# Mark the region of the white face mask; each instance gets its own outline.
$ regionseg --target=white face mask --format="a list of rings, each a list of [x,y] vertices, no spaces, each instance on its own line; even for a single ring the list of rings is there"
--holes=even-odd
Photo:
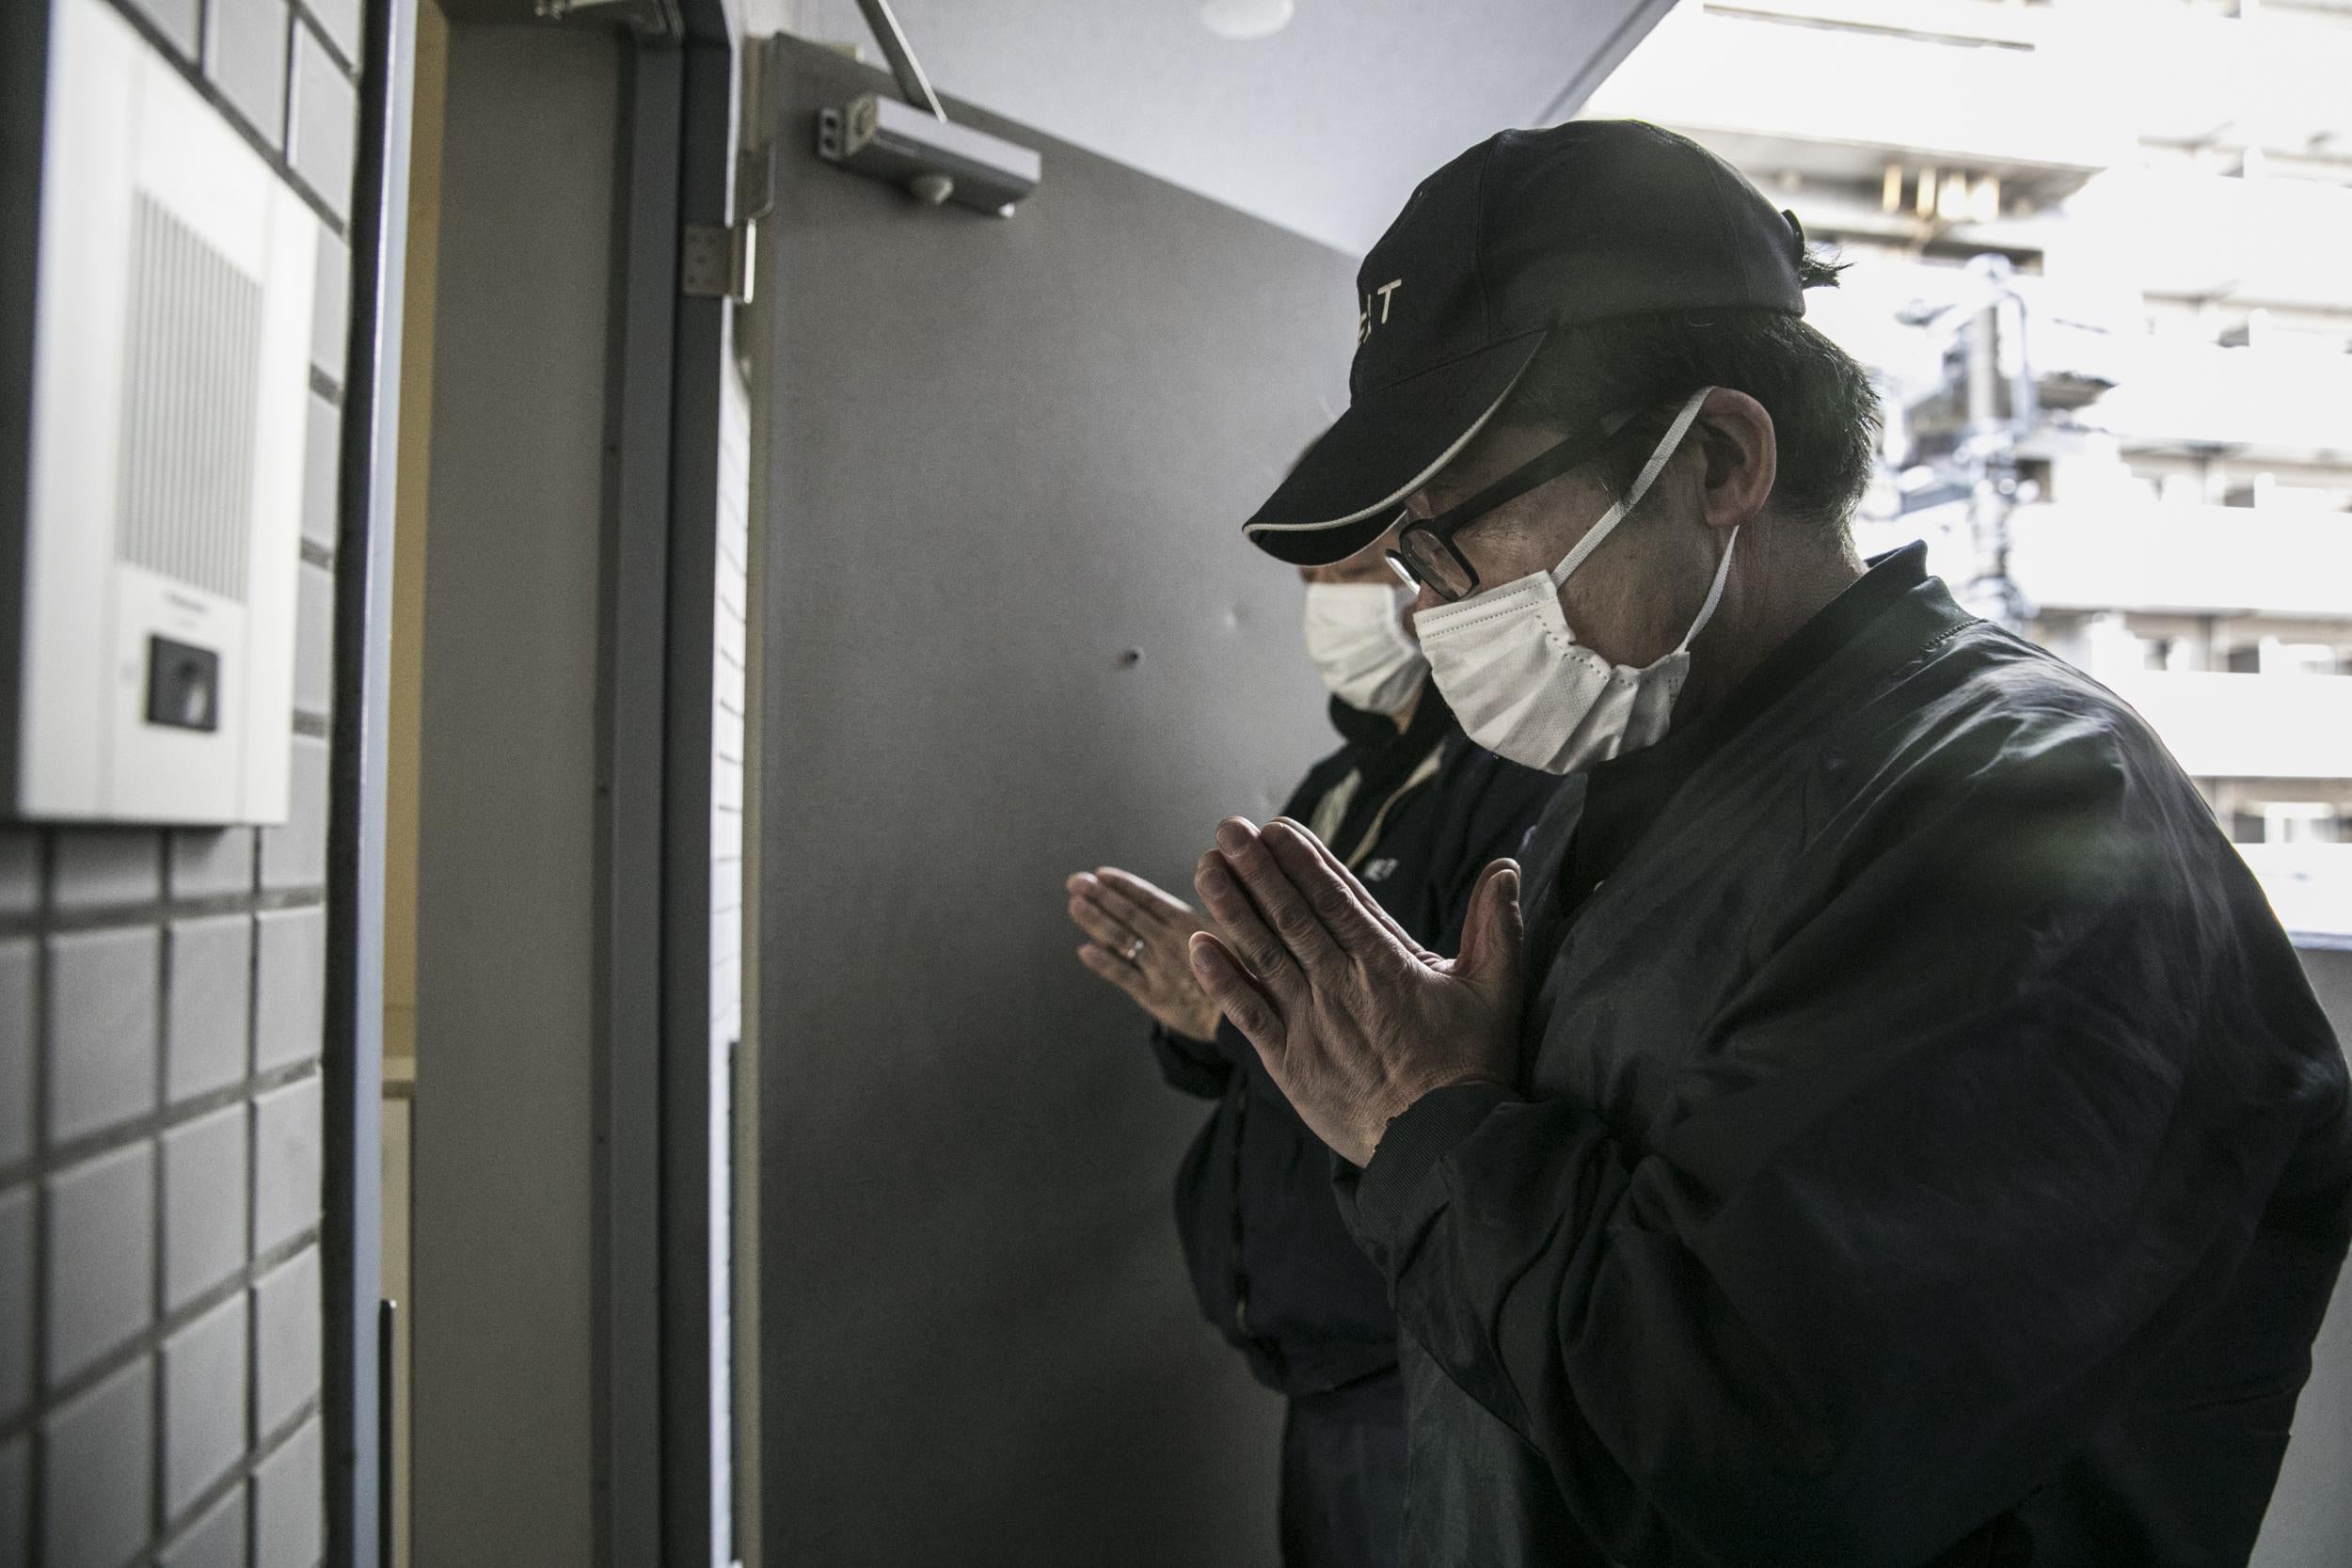
[[[1737,531],[1732,533],[1702,609],[1678,646],[1644,669],[1613,664],[1577,640],[1562,610],[1558,591],[1643,497],[1683,439],[1710,388],[1701,388],[1682,407],[1623,501],[1612,506],[1556,567],[1418,614],[1415,623],[1437,686],[1472,740],[1502,757],[1553,773],[1565,774],[1653,744],[1666,734],[1675,702],[1688,674],[1690,644],[1710,620],[1726,581]]]
[[[1373,714],[1392,715],[1402,710],[1418,690],[1429,665],[1404,626],[1402,613],[1412,593],[1386,583],[1317,583],[1307,585],[1304,616],[1306,648],[1327,689],[1349,705]]]

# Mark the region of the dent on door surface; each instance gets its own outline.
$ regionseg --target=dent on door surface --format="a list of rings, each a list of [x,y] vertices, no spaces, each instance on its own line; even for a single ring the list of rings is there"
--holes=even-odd
[[[1044,182],[1009,220],[934,208],[815,159],[816,114],[888,82],[819,49],[787,42],[770,59],[778,203],[761,236],[755,461],[760,484],[759,917],[762,1513],[771,1564],[1270,1564],[1279,1400],[1256,1386],[1196,1308],[1180,1262],[1168,1196],[1180,1156],[1209,1108],[1161,1085],[1137,1014],[1076,964],[1061,883],[1071,870],[1112,862],[1181,891],[1219,815],[1271,812],[1312,758],[1335,745],[1298,639],[1295,577],[1245,545],[1238,524],[1343,403],[1354,322],[1351,259],[1081,150],[959,107],[950,112],[1042,150]]]

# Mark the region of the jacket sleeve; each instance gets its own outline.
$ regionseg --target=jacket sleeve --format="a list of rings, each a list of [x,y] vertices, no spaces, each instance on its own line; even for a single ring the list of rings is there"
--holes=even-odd
[[[2286,1092],[2342,1066],[2282,1050],[2242,977],[2276,927],[2187,787],[2131,760],[2104,718],[2053,715],[1888,762],[1869,802],[1823,805],[1785,927],[1758,935],[1748,973],[1685,1053],[1671,1111],[1637,1155],[1584,1110],[1476,1085],[1434,1092],[1392,1121],[1367,1170],[1341,1185],[1359,1239],[1390,1277],[1401,1323],[1459,1386],[1539,1449],[1582,1524],[1614,1559],[1634,1565],[1698,1552],[1742,1564],[1922,1561],[2046,1480],[2234,1268],[2312,1101]]]
[[[1216,1042],[1192,1039],[1155,1022],[1149,1037],[1165,1081],[1172,1087],[1184,1093],[1204,1099],[1218,1099],[1226,1092],[1235,1067]],[[1229,1026],[1220,1019],[1220,1032]]]

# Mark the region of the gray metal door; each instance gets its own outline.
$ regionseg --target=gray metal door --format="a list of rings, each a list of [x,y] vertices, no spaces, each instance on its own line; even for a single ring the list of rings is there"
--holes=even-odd
[[[815,159],[815,114],[888,82],[821,50],[788,43],[770,59],[779,201],[761,236],[755,530],[762,531],[756,701],[762,1516],[770,1567],[1270,1564],[1279,1401],[1256,1386],[1193,1305],[1169,1215],[1173,1172],[1208,1107],[1160,1084],[1138,1015],[1078,967],[1061,884],[1070,870],[1114,862],[1181,890],[1220,814],[1268,812],[1331,737],[1296,634],[1297,584],[1242,541],[1237,525],[1344,395],[1352,261],[1086,151],[960,108],[956,115],[1043,150],[1044,185],[1008,220],[931,208]]]

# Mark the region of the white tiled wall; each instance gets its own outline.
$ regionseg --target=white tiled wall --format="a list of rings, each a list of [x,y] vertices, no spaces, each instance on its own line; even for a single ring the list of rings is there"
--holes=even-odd
[[[323,236],[305,506],[292,821],[282,829],[174,832],[0,827],[0,1568],[315,1568],[323,1547],[321,1195],[323,1105],[319,1071],[325,973],[331,644],[340,411],[360,0],[114,0],[248,135],[310,200]]]
[[[52,1387],[71,1384],[152,1323],[156,1230],[154,1207],[155,1165],[153,1144],[143,1140],[65,1167],[41,1183],[46,1244],[40,1261],[46,1320],[44,1382]]]
[[[164,1551],[158,1560],[163,1568],[246,1568],[246,1498],[241,1490],[225,1496],[212,1510],[178,1536]]]
[[[32,1192],[21,1188],[0,1196],[0,1421],[21,1416],[30,1402],[35,1383],[31,1354],[35,1278]]]
[[[199,0],[135,0],[131,8],[148,21],[151,29],[182,59],[194,59],[197,55],[200,12]]]
[[[169,977],[164,1023],[166,1047],[166,1095],[173,1103],[235,1083],[246,1075],[248,1053],[254,917],[239,911],[174,921],[166,928]]]
[[[260,1426],[274,1429],[301,1412],[319,1394],[321,1342],[321,1285],[317,1248],[305,1248],[264,1277],[254,1287],[254,1401]]]
[[[173,1129],[163,1136],[163,1302],[167,1310],[177,1309],[240,1271],[247,1260],[248,1159],[251,1117],[246,1102],[239,1101]]]
[[[356,140],[357,92],[350,76],[306,15],[294,28],[287,112],[288,154],[301,182],[325,201],[338,218],[347,217]]]
[[[289,40],[289,8],[285,0],[209,0],[202,61],[206,76],[236,110],[273,147],[283,146]]]
[[[152,1506],[154,1433],[151,1359],[140,1358],[106,1375],[93,1386],[67,1401],[44,1418],[39,1437],[40,1519],[35,1560],[49,1568],[92,1568],[129,1560],[145,1542]]]
[[[53,1147],[105,1132],[154,1110],[157,1100],[161,933],[151,926],[56,932],[46,939],[42,983],[47,1007],[46,1134]]]
[[[211,1489],[245,1453],[244,1391],[249,1376],[249,1311],[245,1295],[232,1295],[167,1340],[162,1350],[163,1398],[162,1487],[167,1513],[180,1513]]]
[[[319,1560],[323,1544],[318,1497],[323,1482],[321,1424],[314,1417],[258,1466],[253,1487],[253,1568],[311,1568]]]

